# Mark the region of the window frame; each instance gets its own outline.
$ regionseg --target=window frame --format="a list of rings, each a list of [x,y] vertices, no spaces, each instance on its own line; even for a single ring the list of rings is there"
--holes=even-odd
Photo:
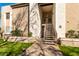
[[[6,15],[6,19],[10,19],[10,12],[7,12]]]

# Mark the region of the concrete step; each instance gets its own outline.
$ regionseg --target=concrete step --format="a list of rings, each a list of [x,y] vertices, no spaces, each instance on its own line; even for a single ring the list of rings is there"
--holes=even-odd
[[[52,40],[44,39],[43,42],[45,44],[53,45],[56,44],[56,40]]]
[[[50,37],[54,38],[54,36],[47,36],[45,37]]]
[[[55,40],[52,38],[46,38],[46,40]]]
[[[50,40],[45,39],[42,41],[52,41],[50,42],[56,41],[54,39]]]
[[[44,44],[55,45],[55,42],[43,42]]]
[[[56,38],[53,36],[46,36],[46,38]]]
[[[44,39],[49,40],[54,40],[56,38],[52,37],[47,37]]]
[[[45,42],[54,42],[56,40],[42,40]]]

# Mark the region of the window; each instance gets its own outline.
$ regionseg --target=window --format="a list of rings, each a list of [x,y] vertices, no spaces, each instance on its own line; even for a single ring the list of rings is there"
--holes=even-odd
[[[10,19],[10,13],[6,13],[6,19]]]

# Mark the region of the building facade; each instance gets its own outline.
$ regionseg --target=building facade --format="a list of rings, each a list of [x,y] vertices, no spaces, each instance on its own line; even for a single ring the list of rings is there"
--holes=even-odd
[[[16,28],[20,29],[23,33],[24,36],[28,36],[28,19],[29,15],[28,17],[29,12],[28,14],[29,4],[21,3],[23,4],[18,4],[7,6],[2,7],[2,19],[1,17],[2,21],[2,30],[3,30],[5,34],[10,34],[11,32],[12,31],[16,29]]]
[[[11,32],[13,29],[14,31],[16,27],[17,28],[23,31],[24,36],[28,36],[28,33],[31,32],[32,32],[32,36],[34,37],[38,37],[45,38],[49,36],[60,38],[61,36],[61,38],[65,38],[65,35],[67,31],[73,29],[71,30],[75,30],[78,31],[79,29],[79,24],[78,20],[79,21],[78,17],[79,13],[78,12],[79,8],[79,4],[74,4],[68,3],[64,4],[66,3],[55,3],[57,4],[53,3],[32,3],[28,4],[23,3],[21,4],[17,4],[9,6],[6,6],[2,7],[1,19],[2,21],[2,28],[4,31],[4,33],[8,33],[7,34]]]

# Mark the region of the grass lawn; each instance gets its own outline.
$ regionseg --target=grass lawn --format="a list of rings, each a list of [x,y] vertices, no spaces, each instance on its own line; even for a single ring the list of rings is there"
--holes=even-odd
[[[23,49],[26,48],[27,48],[33,44],[31,43],[27,43],[17,42],[13,42],[3,41],[3,39],[0,39],[0,56],[17,56],[21,54]]]
[[[61,51],[62,51],[63,55],[66,56],[79,56],[79,47],[75,47],[67,46],[59,46]]]

